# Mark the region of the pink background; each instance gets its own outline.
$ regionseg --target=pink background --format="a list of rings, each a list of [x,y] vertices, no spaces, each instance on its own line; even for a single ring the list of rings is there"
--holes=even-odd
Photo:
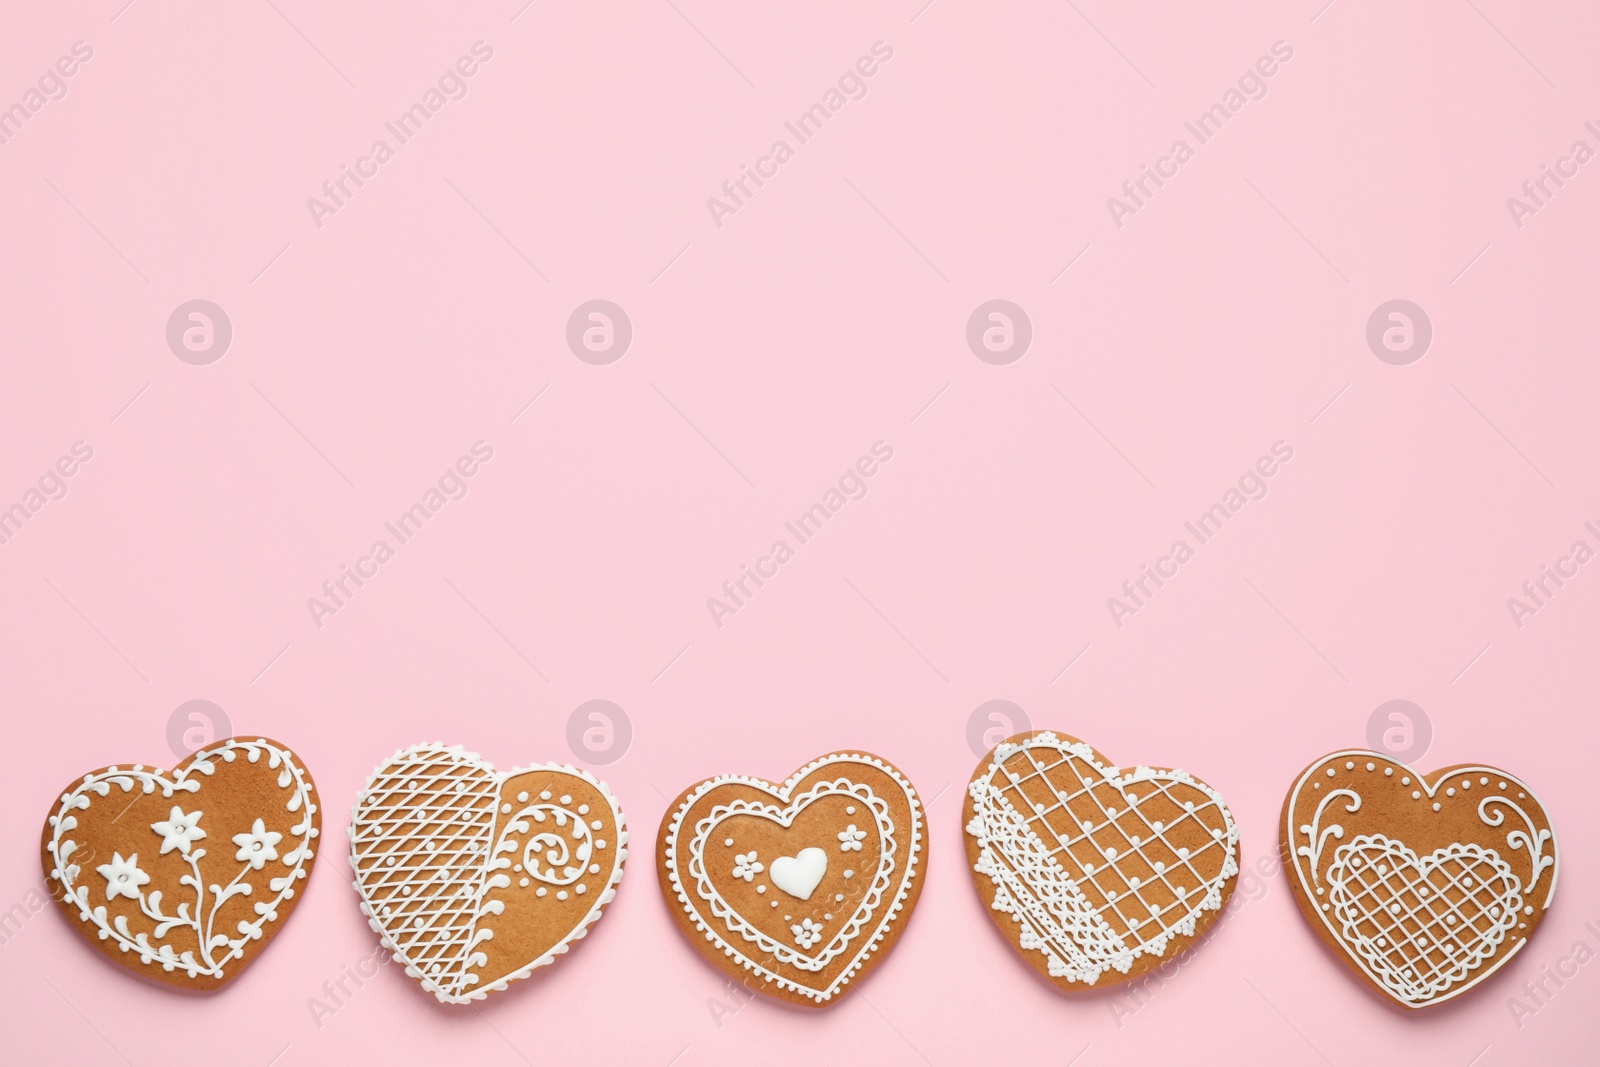
[[[1117,1062],[1182,1053],[1187,1062],[1512,1064],[1592,1056],[1600,969],[1589,965],[1518,1026],[1507,1000],[1582,939],[1598,948],[1592,774],[1600,565],[1590,564],[1519,630],[1505,603],[1600,519],[1593,319],[1600,163],[1590,163],[1519,230],[1505,202],[1600,120],[1599,17],[1589,5],[1472,2],[1165,5],[922,2],[743,5],[700,0],[422,5],[105,1],[12,8],[0,39],[0,104],[10,105],[80,39],[95,55],[0,151],[5,387],[0,393],[0,505],[15,503],[80,439],[95,455],[0,551],[0,656],[17,766],[2,781],[0,909],[40,891],[36,835],[56,790],[107,762],[170,764],[168,716],[191,698],[219,703],[238,732],[277,737],[302,753],[322,792],[326,849],[302,905],[267,952],[223,994],[200,1000],[144,984],[95,958],[52,906],[9,928],[0,952],[5,1037],[15,1062],[163,1063],[196,1043],[240,1064],[384,1062],[828,1063]],[[1293,776],[1320,753],[1365,742],[1368,714],[1400,696],[1426,709],[1435,739],[1421,766],[1497,762],[1535,784],[1557,822],[1563,861],[1556,905],[1533,943],[1488,986],[1427,1014],[1392,1011],[1317,945],[1279,873],[1241,889],[1231,921],[1137,1012],[1107,992],[1059,996],[1010,954],[977,904],[961,853],[960,791],[975,762],[965,738],[973,708],[999,697],[1125,761],[1184,766],[1221,788],[1237,813],[1247,866],[1274,851],[1277,812]],[[626,709],[633,745],[600,773],[623,801],[637,845],[614,908],[569,958],[478,1008],[445,1009],[388,968],[317,1026],[307,1000],[374,949],[341,855],[350,800],[379,759],[422,739],[461,743],[499,764],[570,759],[567,717],[595,697]],[[702,776],[735,771],[780,778],[814,755],[852,745],[892,758],[930,801],[927,891],[894,953],[836,1008],[807,1014],[760,1000],[718,1020],[725,984],[673,931],[649,859],[665,799]],[[315,627],[305,603],[480,438],[495,457],[347,606]],[[705,602],[880,439],[895,457],[743,610],[713,626]],[[1279,439],[1295,458],[1120,630],[1105,603]],[[719,230],[704,205],[880,39],[895,50],[867,87]],[[1253,100],[1120,230],[1105,203],[1280,39],[1294,52]],[[320,230],[304,204],[480,39],[494,58]],[[1032,318],[1033,347],[1009,367],[980,362],[964,342],[967,315],[992,297],[1016,301]],[[1433,347],[1409,367],[1379,362],[1363,337],[1372,309],[1395,297],[1418,302],[1433,320]],[[194,297],[216,301],[233,320],[233,346],[209,367],[179,362],[163,336],[171,310]],[[566,317],[594,297],[626,308],[635,339],[620,362],[592,367],[566,349]]]

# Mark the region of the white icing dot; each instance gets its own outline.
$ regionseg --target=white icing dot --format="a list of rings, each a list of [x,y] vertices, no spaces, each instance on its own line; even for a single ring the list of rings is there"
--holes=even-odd
[[[1524,914],[1531,916],[1534,912],[1533,906],[1524,906]]]
[[[510,813],[511,809],[510,803],[503,803],[500,808],[502,814],[506,814]]]
[[[590,811],[588,804],[582,804],[577,809],[578,814],[585,815]]]
[[[1463,779],[1461,782],[1461,787],[1463,790],[1470,789],[1471,783],[1469,779]]]
[[[776,908],[779,906],[779,902],[774,899],[771,903],[771,907]]]
[[[454,785],[454,791],[457,793],[461,793],[465,791],[467,785],[462,781],[457,780]]]
[[[1456,795],[1456,790],[1452,787],[1451,788],[1447,788],[1446,793],[1447,797],[1452,797]]]
[[[547,895],[547,889],[542,886],[536,889],[536,897],[543,897]]]
[[[1365,763],[1365,768],[1368,772],[1372,772],[1376,769],[1376,765],[1372,762]]]
[[[1118,894],[1113,890],[1109,890],[1107,893],[1107,898],[1110,900],[1115,900]]]
[[[852,878],[855,872],[847,868],[843,873],[843,877],[847,879]]]
[[[1108,847],[1104,849],[1104,856],[1109,860],[1115,860],[1118,854],[1116,848],[1112,847]]]
[[[767,887],[763,884],[757,884],[756,891],[761,894],[765,894]]]
[[[1385,776],[1393,776],[1393,767],[1386,767],[1384,771]]]
[[[846,815],[852,815],[856,813],[856,809],[853,805],[851,806],[847,806],[846,811]]]
[[[599,864],[591,864],[589,870],[589,874],[597,874],[600,872],[600,868]]]
[[[586,884],[580,883],[575,886],[575,893],[579,895],[585,894],[587,889]]]
[[[1403,776],[1401,780],[1401,785],[1409,785],[1411,780],[1410,780],[1409,776]]]
[[[559,890],[556,895],[558,900],[564,900],[568,899],[568,893],[564,890]]]
[[[1327,776],[1331,778],[1335,776],[1335,770],[1331,767],[1326,770]]]
[[[1411,795],[1413,799],[1420,799],[1421,794],[1420,791],[1416,791],[1414,790]]]
[[[833,916],[831,913],[824,913],[824,920],[832,920]]]
[[[1159,834],[1164,831],[1164,823],[1161,821],[1155,821],[1153,824],[1154,831]]]
[[[571,795],[562,795],[559,802],[563,805],[570,805],[572,801]]]
[[[843,894],[835,894],[835,902],[841,902],[845,899]]]
[[[1114,818],[1118,813],[1118,809],[1113,806],[1107,807],[1107,815]]]
[[[1138,889],[1141,883],[1139,877],[1129,877],[1129,883],[1131,888]]]
[[[526,803],[530,795],[525,791],[520,791],[517,796],[518,803]]]
[[[724,839],[724,843],[725,847],[730,847],[734,845],[734,840],[730,837]]]
[[[1141,844],[1141,837],[1137,835],[1132,835],[1130,838],[1131,844],[1136,847]]]
[[[530,883],[530,879],[526,877],[519,878],[519,887],[527,887]]]
[[[1500,781],[1498,784],[1498,788],[1502,790],[1507,789],[1507,783],[1504,781]]]
[[[385,862],[387,866],[394,866],[397,861],[396,857],[392,856],[387,857]]]
[[[601,828],[602,824],[600,820],[593,820],[590,825],[591,829],[597,830]]]
[[[595,842],[595,847],[598,849],[602,849],[606,848],[606,841],[603,839],[597,839]]]
[[[1436,812],[1441,810],[1441,804],[1438,802],[1433,802],[1432,809]]]
[[[1189,857],[1190,853],[1189,849],[1185,847],[1181,847],[1176,850],[1177,856],[1181,859],[1186,859]]]
[[[552,794],[547,790],[545,790],[540,792],[540,800],[547,800],[551,799]]]
[[[1480,778],[1480,785],[1488,785],[1490,779],[1486,776]]]
[[[1165,870],[1165,864],[1161,861],[1156,861],[1153,866],[1156,873],[1161,875]]]
[[[1345,765],[1345,769],[1350,770],[1354,769],[1355,765],[1353,761],[1347,761]]]

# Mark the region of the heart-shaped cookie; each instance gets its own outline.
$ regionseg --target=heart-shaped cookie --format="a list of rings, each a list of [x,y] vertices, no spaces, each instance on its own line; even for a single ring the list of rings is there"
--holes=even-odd
[[[1043,730],[1018,734],[1001,743],[980,763],[969,784],[964,810],[967,852],[977,889],[1002,933],[1034,968],[1062,988],[1135,978],[1190,945],[1222,911],[1237,881],[1239,836],[1231,813],[1218,791],[1183,771],[1145,767],[1119,768],[1081,740]]]
[[[397,962],[442,1003],[465,1003],[482,998],[548,964],[586,934],[615,895],[627,854],[624,817],[605,783],[570,765],[546,764],[499,772],[472,753],[435,743],[402,750],[377,769],[356,799],[350,831],[351,864],[363,914]]]
[[[139,974],[176,987],[201,991],[217,989],[237,976],[274,936],[299,901],[299,892],[314,863],[321,818],[310,774],[286,747],[266,739],[231,738],[202,747],[170,772],[141,765],[107,767],[86,775],[63,792],[42,833],[42,861],[54,898],[87,940],[109,958]]]
[[[1422,775],[1378,752],[1352,750],[1324,756],[1298,777],[1286,799],[1280,829],[1284,855],[1292,864],[1291,888],[1313,929],[1366,983],[1408,1009],[1445,1002],[1479,984],[1521,949],[1541,921],[1553,897],[1558,867],[1556,844],[1545,810],[1529,788],[1514,776],[1492,767],[1462,764]]]
[[[820,757],[780,785],[740,775],[719,776],[690,787],[670,806],[662,822],[658,842],[659,878],[670,912],[688,940],[714,964],[750,988],[799,1004],[820,1006],[837,997],[885,957],[902,930],[920,892],[926,844],[921,804],[911,783],[887,761],[868,754],[843,752]]]

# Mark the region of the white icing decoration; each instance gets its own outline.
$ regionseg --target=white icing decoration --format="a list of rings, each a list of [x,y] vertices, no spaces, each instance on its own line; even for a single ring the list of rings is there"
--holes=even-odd
[[[924,834],[921,804],[908,780],[882,761],[863,754],[837,753],[811,762],[780,785],[744,775],[723,775],[701,782],[676,809],[662,838],[670,890],[699,932],[739,965],[777,990],[794,992],[822,1005],[840,993],[879,945],[902,910],[919,871]],[[798,813],[818,798],[845,795],[867,809],[880,836],[879,866],[854,912],[830,937],[819,953],[810,952],[825,934],[820,925],[789,930],[799,949],[777,941],[745,920],[713,887],[704,869],[704,850],[717,825],[730,815],[755,815],[789,827]],[[910,827],[896,827],[889,819],[889,802],[875,795],[870,787],[844,776],[816,783],[798,796],[791,796],[792,788],[821,768],[837,766],[845,772],[852,765],[867,765],[887,776],[901,790],[910,813]],[[731,783],[751,786],[775,795],[784,806],[741,800],[713,807],[709,815],[698,820],[686,845],[682,836],[684,817],[697,800],[716,787]],[[773,971],[772,966],[784,965],[815,973],[843,955],[849,961],[825,987],[820,988]],[[690,887],[680,876],[680,848],[685,849]],[[752,947],[766,954],[769,959],[752,958]],[[803,932],[810,944],[799,944]]]
[[[432,743],[401,750],[374,771],[357,799],[349,831],[354,886],[361,897],[363,914],[397,962],[442,1003],[466,1003],[481,999],[551,963],[585,935],[615,894],[627,855],[625,819],[606,785],[580,768],[552,763],[500,771],[461,747]],[[482,988],[477,970],[489,961],[481,946],[494,937],[494,919],[506,910],[497,893],[533,888],[535,899],[569,900],[568,886],[578,895],[589,895],[584,877],[597,875],[591,904],[565,936],[536,959]],[[603,822],[588,822],[571,808],[570,794],[555,802],[547,789],[530,804],[525,791],[518,794],[520,809],[508,816],[498,811],[504,782],[529,771],[548,771],[577,777],[596,789],[606,802],[618,833],[605,871],[597,861],[607,844],[593,835]],[[514,881],[507,872],[519,865],[527,876]],[[494,824],[506,820],[497,834]]]
[[[1558,862],[1552,829],[1538,826],[1524,808],[1505,796],[1486,795],[1475,810],[1482,824],[1497,828],[1507,823],[1502,806],[1512,809],[1522,822],[1504,835],[1511,851],[1527,851],[1530,873],[1525,886],[1509,862],[1491,847],[1456,841],[1422,858],[1402,842],[1381,834],[1362,834],[1325,856],[1326,843],[1345,837],[1342,823],[1323,824],[1325,810],[1335,797],[1348,797],[1347,814],[1362,810],[1361,779],[1321,799],[1309,824],[1292,825],[1304,786],[1318,770],[1347,756],[1389,761],[1382,753],[1354,751],[1331,754],[1298,779],[1287,804],[1291,841],[1305,840],[1293,849],[1295,873],[1303,893],[1327,898],[1314,912],[1362,973],[1404,1006],[1421,1007],[1451,1000],[1496,972],[1527,943],[1524,934],[1502,952],[1520,914],[1531,915],[1535,908],[1524,899],[1550,870],[1541,906],[1547,908],[1553,898]],[[1468,789],[1471,775],[1479,775],[1482,786],[1505,772],[1485,767],[1457,768],[1431,785],[1419,774],[1412,799],[1428,798],[1432,811],[1442,810],[1435,795],[1456,796],[1451,780]],[[1412,786],[1411,773],[1399,777],[1401,786]]]
[[[247,942],[261,938],[267,923],[278,920],[280,905],[293,896],[314,855],[310,842],[319,834],[312,821],[318,807],[311,799],[312,785],[287,751],[263,739],[229,738],[197,751],[180,770],[172,774],[138,765],[128,770],[115,767],[89,775],[63,796],[49,823],[50,878],[61,885],[61,898],[77,904],[80,920],[96,926],[100,940],[113,939],[125,953],[136,953],[141,963],[159,965],[165,972],[182,971],[190,978],[224,978],[231,962],[242,957]],[[114,850],[111,862],[95,867],[104,882],[106,902],[122,897],[135,902],[154,929],[136,931],[126,915],[111,916],[104,904],[94,904],[88,885],[80,883],[81,868],[72,859],[80,844],[71,835],[81,825],[75,812],[89,810],[96,799],[109,798],[113,787],[171,798],[181,792],[198,801],[205,779],[216,773],[215,759],[231,764],[241,751],[255,764],[265,755],[269,769],[278,770],[276,786],[288,794],[283,810],[301,815],[290,831],[295,844],[280,856],[281,833],[266,830],[260,817],[233,841],[250,840],[249,858],[243,846],[235,857],[241,868],[228,884],[206,883],[198,864],[208,853],[193,843],[208,837],[203,807],[189,812],[173,804],[167,818],[150,823],[150,832],[159,836],[161,856],[177,850],[190,870],[179,877],[179,885],[193,893],[193,900],[180,901],[168,911],[161,890],[144,892],[152,878],[139,866],[137,851],[124,858]],[[252,903],[253,920],[239,919],[230,933],[215,929],[218,911],[235,896],[253,897],[259,887],[245,877],[272,861],[280,861],[286,872],[266,879],[266,890],[275,895]],[[195,947],[179,952],[167,938],[178,928],[192,935]]]
[[[1050,976],[1093,985],[1109,969],[1126,974],[1141,955],[1163,956],[1175,937],[1192,937],[1202,912],[1222,908],[1222,888],[1238,871],[1238,830],[1220,793],[1180,770],[1160,771],[1143,766],[1128,770],[1100,765],[1089,745],[1042,731],[1020,742],[999,744],[985,773],[968,785],[975,812],[965,829],[981,847],[975,870],[989,878],[994,888],[993,909],[1005,913],[1020,926],[1018,942],[1024,950],[1043,954]],[[1172,838],[1192,836],[1196,824],[1207,831],[1209,842],[1192,848],[1171,845]],[[1066,765],[1072,788],[1064,792],[1046,773]],[[1019,754],[1027,759],[1032,771],[1021,776],[1005,765]],[[1172,810],[1147,817],[1144,810],[1160,795]],[[1107,790],[1128,800],[1127,810],[1101,801]],[[1056,830],[1046,817],[1057,812],[1070,831]],[[1105,857],[1105,866],[1079,858],[1075,850]],[[1049,806],[1029,799],[1043,789],[1054,798]],[[1155,874],[1140,879],[1130,872],[1147,867]],[[1174,792],[1199,799],[1179,801]]]
[[[1453,844],[1421,859],[1407,846],[1381,835],[1362,835],[1337,849],[1327,869],[1328,899],[1346,942],[1359,953],[1371,974],[1398,999],[1409,1004],[1429,1002],[1451,989],[1492,956],[1516,922],[1516,910],[1523,904],[1518,877],[1495,852],[1474,844]]]
[[[731,876],[749,882],[753,880],[755,875],[765,869],[763,864],[757,861],[757,852],[753,850],[745,854],[735,854],[735,865],[732,870]],[[775,876],[774,881],[778,881]]]
[[[795,857],[781,856],[773,860],[769,873],[770,880],[778,888],[791,896],[804,900],[808,899],[826,872],[827,856],[821,848],[809,847],[802,849]]]
[[[841,852],[860,851],[864,848],[862,843],[866,836],[866,831],[857,829],[854,823],[850,823],[845,830],[838,833],[837,837],[840,843],[839,847]]]
[[[797,945],[803,949],[810,949],[822,936],[822,925],[808,918],[803,918],[800,924],[791,927]]]

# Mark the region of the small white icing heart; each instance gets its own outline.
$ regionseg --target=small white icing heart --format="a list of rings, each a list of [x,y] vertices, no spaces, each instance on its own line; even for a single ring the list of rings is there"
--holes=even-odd
[[[821,880],[827,868],[827,854],[822,848],[809,847],[801,850],[796,857],[782,856],[774,859],[770,865],[769,875],[773,884],[786,893],[802,900],[808,899]]]

